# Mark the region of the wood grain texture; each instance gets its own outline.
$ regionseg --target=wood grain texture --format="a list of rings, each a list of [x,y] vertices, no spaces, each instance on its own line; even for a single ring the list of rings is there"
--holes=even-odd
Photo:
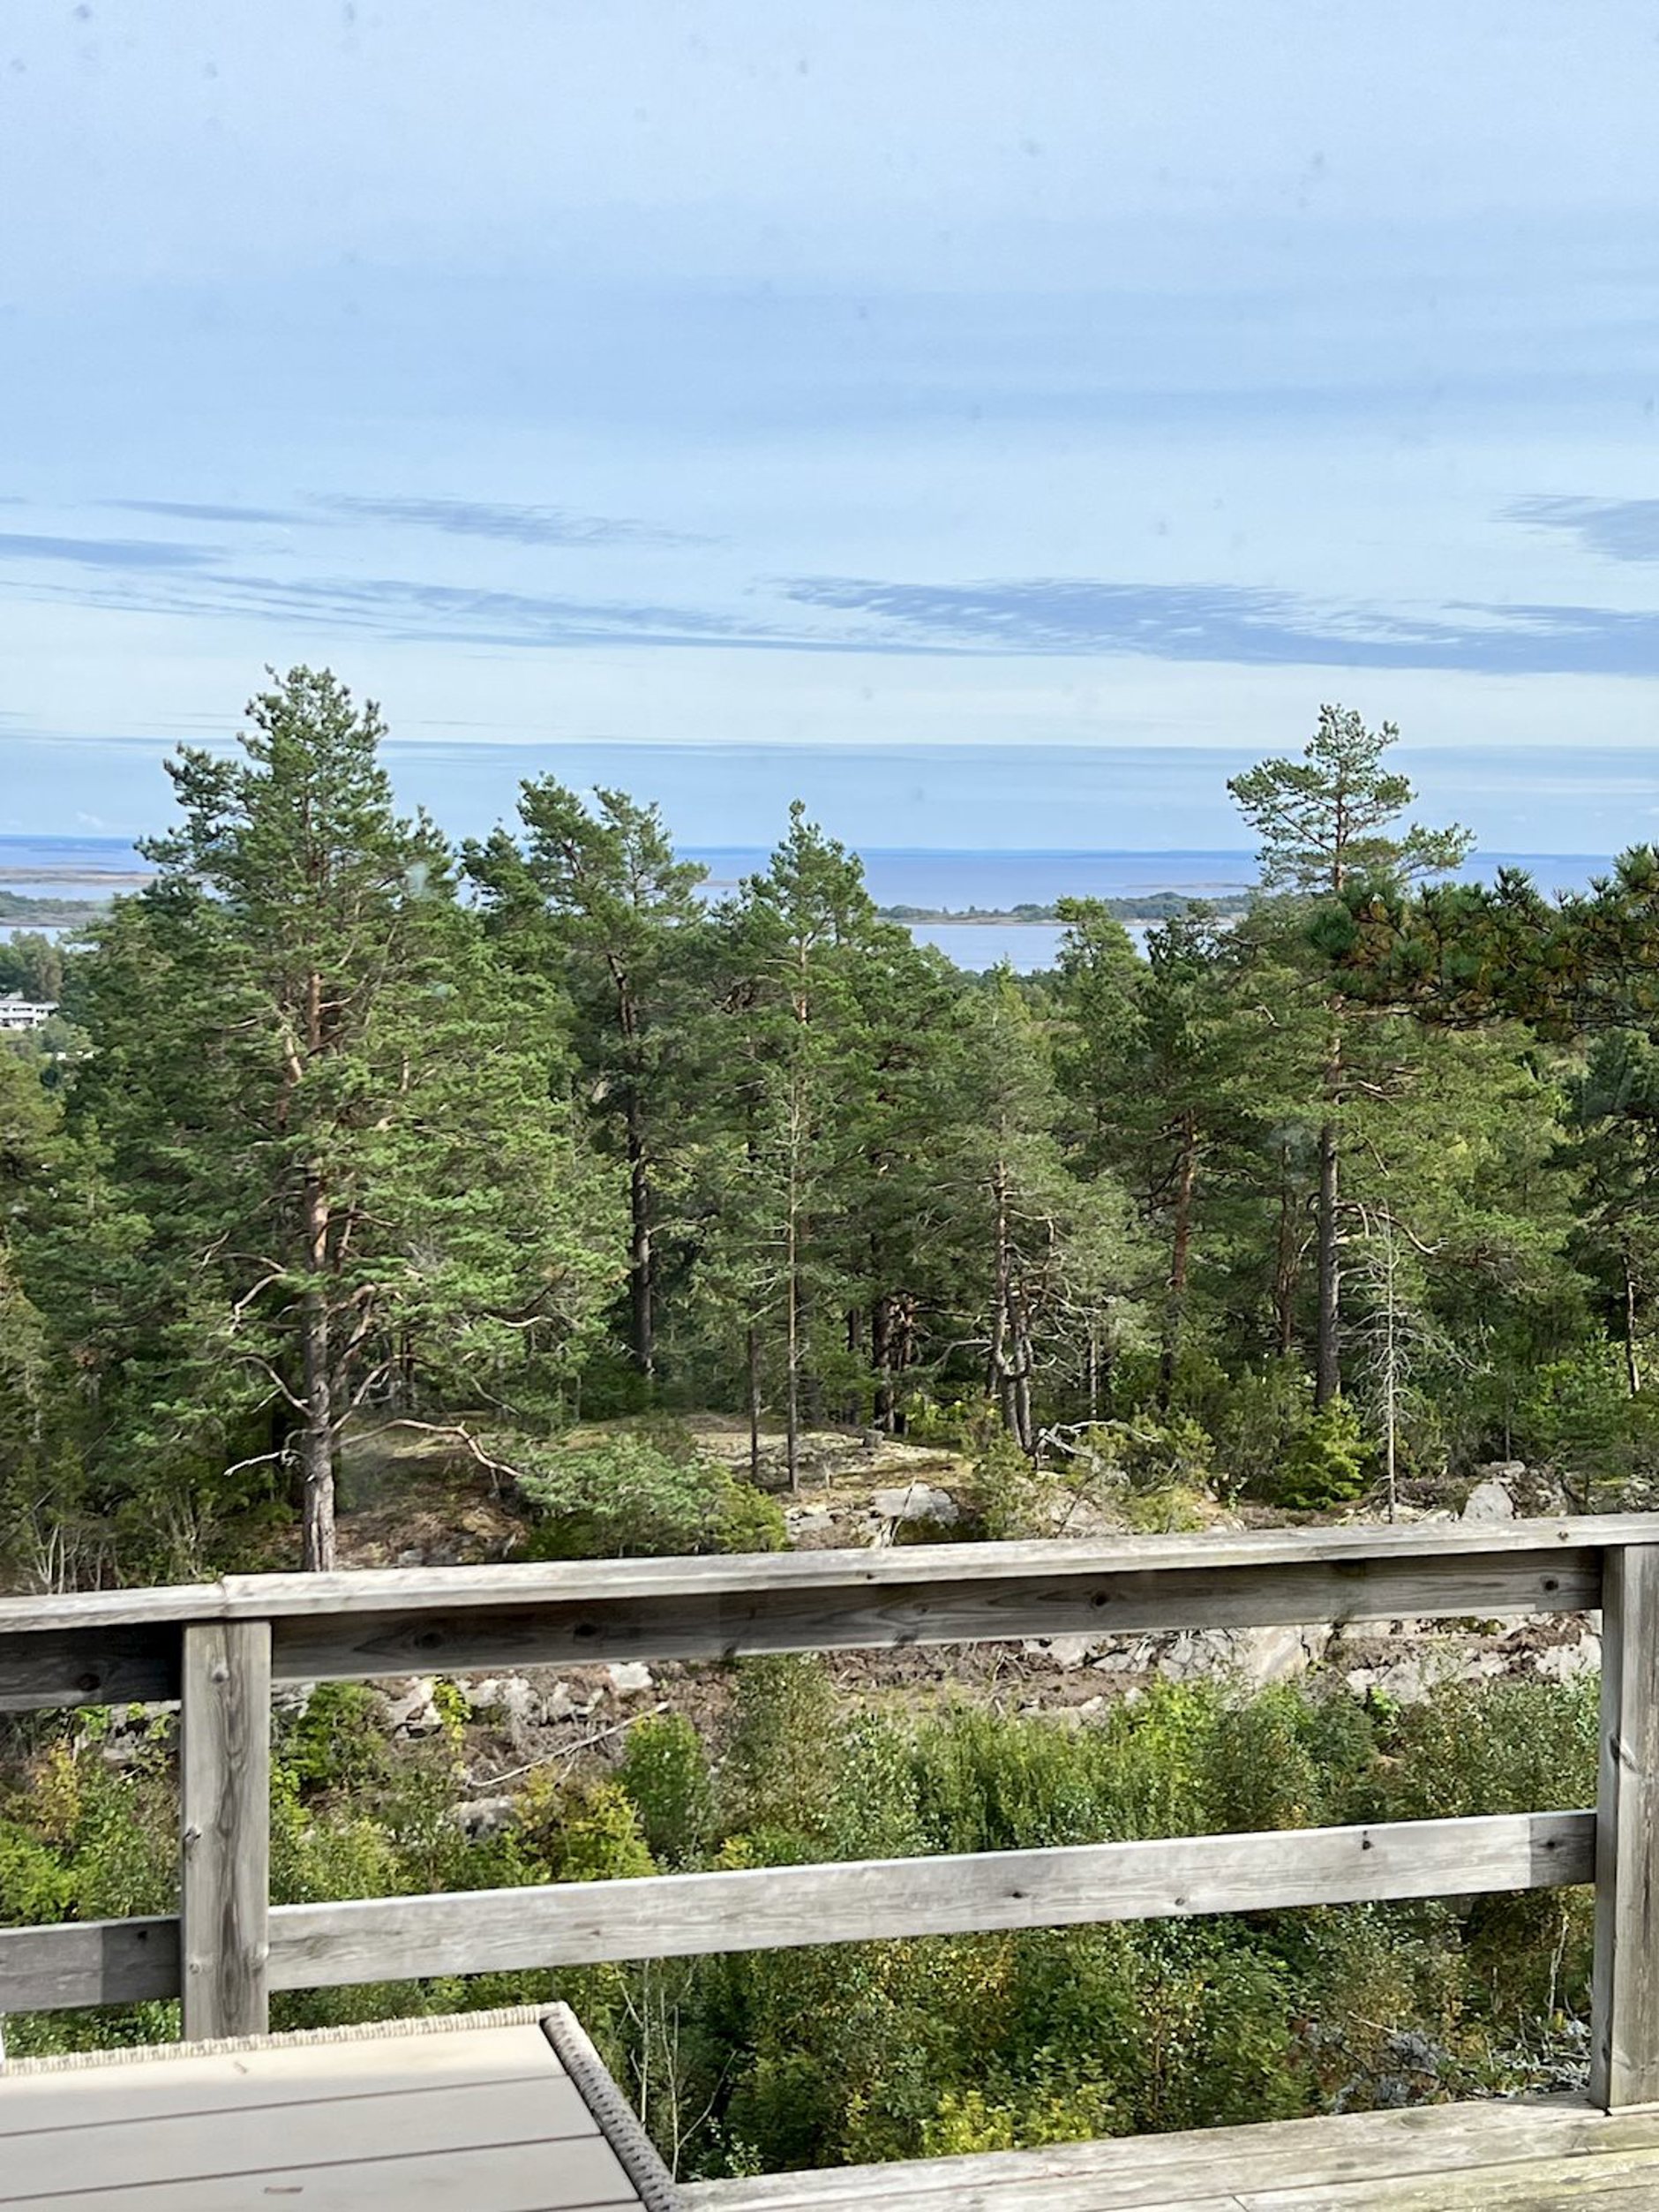
[[[184,1629],[180,1764],[182,1999],[186,2040],[260,2035],[266,2031],[270,1825],[271,1646],[268,1622],[200,1623]]]
[[[316,2165],[297,2160],[266,2170],[106,2189],[71,2186],[45,2201],[10,2195],[0,2173],[0,2206],[28,2205],[33,2212],[254,2212],[254,2208],[294,2206],[297,2212],[597,2212],[599,2208],[637,2206],[638,2201],[607,2146],[596,2136],[562,2146],[533,2141]]]
[[[1645,2212],[1659,2200],[1659,2153],[1625,2157],[1591,2157],[1522,2164],[1509,2163],[1458,2175],[1403,2180],[1397,2178],[1341,2184],[1311,2178],[1299,2186],[1263,2190],[1242,2184],[1236,2199],[1241,2212]]]
[[[225,2174],[255,2174],[277,2166],[331,2164],[372,2158],[394,2159],[496,2142],[599,2141],[598,2132],[574,2087],[549,2070],[541,2080],[431,2086],[361,2095],[356,2072],[336,2069],[334,2088],[319,2065],[310,2100],[273,2106],[249,2100],[240,2107],[84,2125],[73,2116],[45,2131],[9,2133],[0,2164],[0,2201],[46,2202],[68,2171],[83,2188],[116,2190]]]
[[[920,1644],[974,1644],[1047,1635],[1136,1635],[1153,1628],[1263,1628],[1289,1623],[1512,1613],[1579,1613],[1600,1603],[1603,1574],[1596,1556],[1577,1553],[1562,1560],[1493,1557],[1424,1561],[1417,1566],[1298,1564],[1264,1569],[1046,1574],[1039,1577],[930,1582],[916,1576],[872,1587],[862,1579],[667,1597],[598,1597],[461,1608],[443,1603],[416,1609],[276,1616],[273,1662],[278,1682],[361,1682],[387,1674],[592,1664],[614,1659],[724,1659],[793,1650],[887,1650]]]
[[[229,1577],[220,1586],[227,1617],[273,1617],[551,1602],[582,1599],[736,1595],[850,1584],[872,1591],[916,1583],[965,1587],[975,1583],[1029,1582],[1055,1574],[1066,1579],[1289,1568],[1316,1563],[1362,1569],[1372,1563],[1408,1569],[1423,1561],[1507,1557],[1543,1564],[1577,1555],[1598,1556],[1611,1545],[1659,1541],[1652,1516],[1625,1516],[1485,1524],[1453,1522],[1115,1538],[1107,1541],[1049,1540],[833,1550],[680,1559],[625,1560]]]
[[[1072,1561],[1085,1573],[1288,1565],[1312,1558],[1335,1563],[1512,1554],[1558,1556],[1659,1540],[1653,1516],[1638,1514],[1481,1524],[1449,1521],[1114,1537],[1099,1540],[1048,1539],[751,1554],[514,1564],[465,1568],[343,1571],[328,1575],[230,1576],[219,1585],[229,1616],[244,1612],[333,1611],[365,1603],[399,1608],[410,1596],[433,1598],[458,1591],[489,1602],[514,1591],[529,1598],[575,1594],[597,1576],[614,1594],[663,1595],[679,1591],[803,1584],[857,1571],[871,1586],[921,1576],[962,1582],[1035,1573]]]
[[[266,1922],[269,1988],[328,1987],[387,1979],[1038,1926],[1068,1925],[1362,1900],[1567,1886],[1590,1879],[1594,1865],[1595,1815],[1570,1812],[1064,1847],[1060,1849],[839,1863],[270,1908]],[[179,1990],[177,1922],[160,1920],[0,1931],[0,1988],[5,2009],[62,2009],[173,1995]]]
[[[863,1648],[1057,1634],[1586,1610],[1599,1604],[1604,1552],[1659,1541],[1652,1516],[1624,1516],[1473,1527],[1456,1523],[1121,1539],[1105,1544],[1056,1541],[717,1557],[246,1576],[177,1589],[0,1599],[0,1710],[174,1696],[178,1689],[178,1633],[186,1624],[271,1620],[279,1679],[352,1678],[444,1666],[479,1667],[634,1656],[690,1659],[794,1649]]]
[[[1613,2109],[1659,2102],[1659,1553],[1644,1546],[1614,1554],[1608,1562],[1604,1599],[1591,2092],[1596,2102]]]
[[[111,2066],[81,2065],[47,2072],[0,2072],[0,2141],[12,2133],[72,2124],[82,2126],[304,2104],[325,2096],[362,2096],[513,2081],[559,2088],[561,2070],[538,2023],[481,2028],[463,2024],[457,2033],[410,2035],[387,2032],[344,2043],[304,2035],[275,2044],[246,2044],[205,2052],[168,2050]]]
[[[204,2044],[100,2050],[79,2058],[26,2061],[0,2077],[0,2203],[78,2212],[248,2212],[252,2206],[290,2200],[328,2212],[583,2212],[603,2205],[680,2212],[672,2185],[649,2196],[634,2187],[594,2108],[595,2093],[618,2094],[563,2008],[541,2006]],[[548,2028],[577,2035],[585,2084],[566,2067]]]
[[[0,1599],[0,1635],[61,1629],[419,1608],[432,1603],[466,1607],[570,1599],[589,1594],[643,1597],[801,1587],[853,1579],[870,1589],[916,1580],[957,1584],[1037,1576],[1053,1569],[1085,1576],[1288,1566],[1317,1561],[1334,1565],[1503,1555],[1559,1558],[1659,1541],[1653,1516],[1624,1515],[1478,1524],[1448,1522],[1115,1538],[1105,1542],[1053,1540],[706,1557],[346,1571],[320,1575],[233,1576],[203,1585]]]
[[[1270,1568],[1090,1569],[1079,1563],[1053,1563],[1038,1575],[976,1576],[828,1572],[725,1590],[608,1597],[603,1573],[581,1595],[528,1603],[504,1593],[492,1602],[460,1604],[440,1596],[406,1610],[383,1601],[372,1609],[277,1615],[274,1621],[274,1667],[278,1680],[367,1679],[414,1673],[591,1663],[625,1659],[711,1660],[761,1652],[890,1648],[1065,1634],[1111,1635],[1190,1626],[1235,1628],[1332,1621],[1587,1610],[1600,1602],[1600,1555],[1576,1553],[1474,1554],[1409,1562],[1295,1561]]]
[[[180,1628],[176,1624],[124,1623],[77,1629],[46,1629],[0,1635],[0,1712],[135,1702],[166,1702],[179,1696]]]
[[[1422,2182],[1437,2212],[1454,2204],[1465,2179],[1494,2172],[1519,2195],[1536,2161],[1547,2175],[1589,2172],[1592,2162],[1644,2160],[1659,2201],[1659,2113],[1607,2118],[1579,2100],[1441,2106],[1232,2127],[872,2167],[681,2186],[687,2212],[1170,2212],[1194,2200],[1251,2204],[1262,2190],[1325,2191],[1306,2202],[1342,2202],[1334,2192],[1356,2186],[1409,2192]]]
[[[1588,1881],[1593,1870],[1595,1817],[1572,1812],[1076,1847],[1057,1849],[782,1868],[280,1907],[271,1915],[271,1986],[284,1989],[568,1964],[782,1948],[836,1942],[1168,1917],[1360,1900],[1556,1887]]]
[[[180,1986],[178,1919],[167,1917],[0,1930],[0,2013],[71,2009],[94,2004],[144,2002],[178,1996]]]

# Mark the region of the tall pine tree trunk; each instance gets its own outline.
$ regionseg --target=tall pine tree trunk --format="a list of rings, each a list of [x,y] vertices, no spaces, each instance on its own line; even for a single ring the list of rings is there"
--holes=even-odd
[[[890,1435],[894,1428],[895,1394],[893,1385],[891,1332],[892,1304],[890,1294],[884,1292],[873,1300],[870,1315],[871,1364],[875,1378],[873,1412],[875,1426]]]
[[[314,1172],[307,1174],[304,1202],[307,1267],[312,1279],[301,1299],[303,1418],[299,1430],[302,1480],[302,1566],[304,1571],[329,1571],[335,1565],[334,1439],[329,1315],[322,1276],[327,1265],[328,1215],[327,1196],[319,1177]]]
[[[995,1288],[987,1371],[987,1384],[997,1403],[1004,1428],[1029,1455],[1034,1448],[1031,1381],[1033,1360],[1029,1319],[1016,1274],[1015,1255],[1010,1222],[1010,1193],[1006,1166],[999,1162],[994,1175],[995,1230]]]
[[[864,1314],[860,1308],[853,1305],[845,1311],[846,1345],[850,1372],[856,1377],[858,1366],[864,1349]],[[856,1380],[849,1384],[849,1394],[844,1401],[843,1418],[848,1426],[860,1424],[865,1408],[860,1388]]]
[[[630,1239],[629,1272],[631,1349],[635,1367],[649,1380],[655,1374],[653,1209],[643,1124],[637,1091],[630,1090],[627,1116],[627,1139],[629,1171]]]
[[[1012,1398],[1014,1416],[1014,1433],[1020,1447],[1029,1456],[1035,1456],[1036,1441],[1032,1411],[1032,1387],[1034,1357],[1029,1316],[1024,1295],[1016,1295],[1013,1315],[1013,1330],[1016,1350]]]
[[[792,1189],[787,1222],[786,1295],[786,1463],[791,1493],[799,1493],[800,1373],[800,1288],[799,1277],[799,1223]]]
[[[1623,1253],[1625,1367],[1629,1395],[1633,1398],[1640,1394],[1642,1386],[1638,1334],[1639,1312],[1637,1282],[1627,1245]]]
[[[762,1400],[760,1338],[758,1328],[751,1321],[747,1333],[747,1393],[749,1441],[749,1469],[751,1480],[759,1485],[762,1471],[761,1455]]]
[[[1287,1142],[1280,1147],[1280,1208],[1273,1290],[1276,1344],[1279,1354],[1287,1358],[1295,1350],[1296,1292],[1299,1275],[1299,1238],[1296,1216],[1296,1196],[1291,1147]]]
[[[1316,1351],[1315,1405],[1322,1409],[1340,1393],[1340,1271],[1338,1226],[1339,1194],[1339,1149],[1336,1128],[1328,1122],[1320,1129],[1318,1143],[1319,1174],[1317,1223],[1318,1302]]]
[[[1197,1139],[1191,1115],[1184,1116],[1175,1193],[1171,1253],[1160,1371],[1162,1399],[1167,1408],[1174,1381],[1184,1325],[1199,1163]]]
[[[334,1380],[326,1279],[329,1264],[329,1201],[322,1174],[316,1163],[308,1163],[304,1174],[303,1231],[308,1283],[300,1302],[304,1411],[300,1440],[302,1480],[302,1565],[304,1571],[330,1571],[335,1564],[335,1514]],[[323,976],[312,969],[305,983],[305,1039],[308,1054],[313,1061],[327,1049]]]
[[[1328,1115],[1319,1132],[1317,1231],[1317,1313],[1315,1373],[1315,1405],[1322,1409],[1340,1393],[1340,1272],[1339,1132],[1333,1116],[1343,1088],[1342,1035],[1333,1007],[1323,1084]]]
[[[1009,1329],[1010,1257],[1008,1242],[1006,1175],[1000,1162],[994,1174],[994,1286],[987,1373],[987,1389],[997,1403],[1004,1427],[1011,1433],[1015,1426],[1010,1393],[1007,1349]]]
[[[902,1378],[916,1360],[918,1307],[915,1294],[903,1291],[897,1296],[890,1321],[889,1367],[892,1374]],[[893,1406],[888,1426],[892,1433],[902,1435],[905,1433],[906,1418],[897,1385],[895,1385]]]

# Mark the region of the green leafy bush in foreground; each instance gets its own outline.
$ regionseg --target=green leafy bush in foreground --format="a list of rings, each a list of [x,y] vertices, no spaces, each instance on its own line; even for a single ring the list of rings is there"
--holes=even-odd
[[[993,2148],[1489,2092],[1568,2080],[1582,2046],[1593,1919],[1588,1893],[1569,1892],[851,1945],[281,1996],[274,2010],[282,2028],[566,1996],[580,2011],[681,2173],[714,2174]],[[652,1872],[1528,1809],[1593,1802],[1597,1727],[1595,1683],[1456,1688],[1400,1713],[1291,1687],[1240,1698],[1215,1687],[1162,1686],[1078,1727],[963,1706],[918,1718],[846,1708],[821,1662],[774,1658],[739,1666],[724,1719],[710,1741],[678,1713],[641,1719],[616,1746],[617,1764],[537,1769],[502,1833],[470,1841],[451,1811],[465,1793],[459,1724],[417,1744],[388,1742],[372,1692],[327,1689],[280,1727],[274,1793],[274,1891],[280,1900],[633,1877]],[[86,1714],[13,1727],[0,1769],[0,1914],[19,1922],[171,1910],[175,1879],[170,1723]],[[11,2018],[6,2040],[16,2053],[176,2034],[175,2009],[155,2005],[113,2013]]]

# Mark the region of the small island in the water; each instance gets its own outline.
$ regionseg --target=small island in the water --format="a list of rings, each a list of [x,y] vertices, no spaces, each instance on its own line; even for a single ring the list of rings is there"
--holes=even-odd
[[[71,929],[93,920],[106,902],[95,897],[32,896],[0,888],[0,927]]]
[[[1020,903],[1003,908],[987,909],[974,906],[961,909],[890,904],[878,909],[882,919],[908,925],[1055,925],[1064,920],[1056,901]],[[1174,892],[1092,899],[1113,918],[1129,924],[1154,925],[1175,918],[1199,906],[1217,915],[1230,917],[1244,913],[1250,902],[1247,894],[1230,893],[1209,899]]]

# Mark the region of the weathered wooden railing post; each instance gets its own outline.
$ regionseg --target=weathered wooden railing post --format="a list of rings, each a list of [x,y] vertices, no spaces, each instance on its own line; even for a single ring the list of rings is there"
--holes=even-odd
[[[183,1629],[180,1774],[182,2029],[187,2041],[264,2034],[267,2028],[271,1684],[271,1626],[267,1621],[189,1624]]]
[[[1596,1908],[1591,2088],[1593,2101],[1610,2109],[1659,2103],[1659,1544],[1638,1543],[1608,1547],[1603,1568],[1600,1770],[1596,1844]]]
[[[688,1559],[242,1578],[182,1589],[0,1599],[0,1712],[180,1698],[183,1892],[177,1916],[0,1929],[0,2005],[19,2012],[154,2001],[184,1992],[184,2030],[194,2039],[257,2034],[266,2026],[266,1991],[744,1950],[1373,1900],[1599,1885],[1596,2094],[1607,2104],[1659,2103],[1659,1516],[1633,1515],[1488,1527],[1455,1524]],[[413,1669],[485,1673],[526,1665],[1002,1642],[1031,1636],[1517,1614],[1580,1614],[1603,1603],[1607,1697],[1600,1809],[788,1869],[737,1870],[630,1882],[272,1907],[268,1901],[270,1682],[375,1680]]]

